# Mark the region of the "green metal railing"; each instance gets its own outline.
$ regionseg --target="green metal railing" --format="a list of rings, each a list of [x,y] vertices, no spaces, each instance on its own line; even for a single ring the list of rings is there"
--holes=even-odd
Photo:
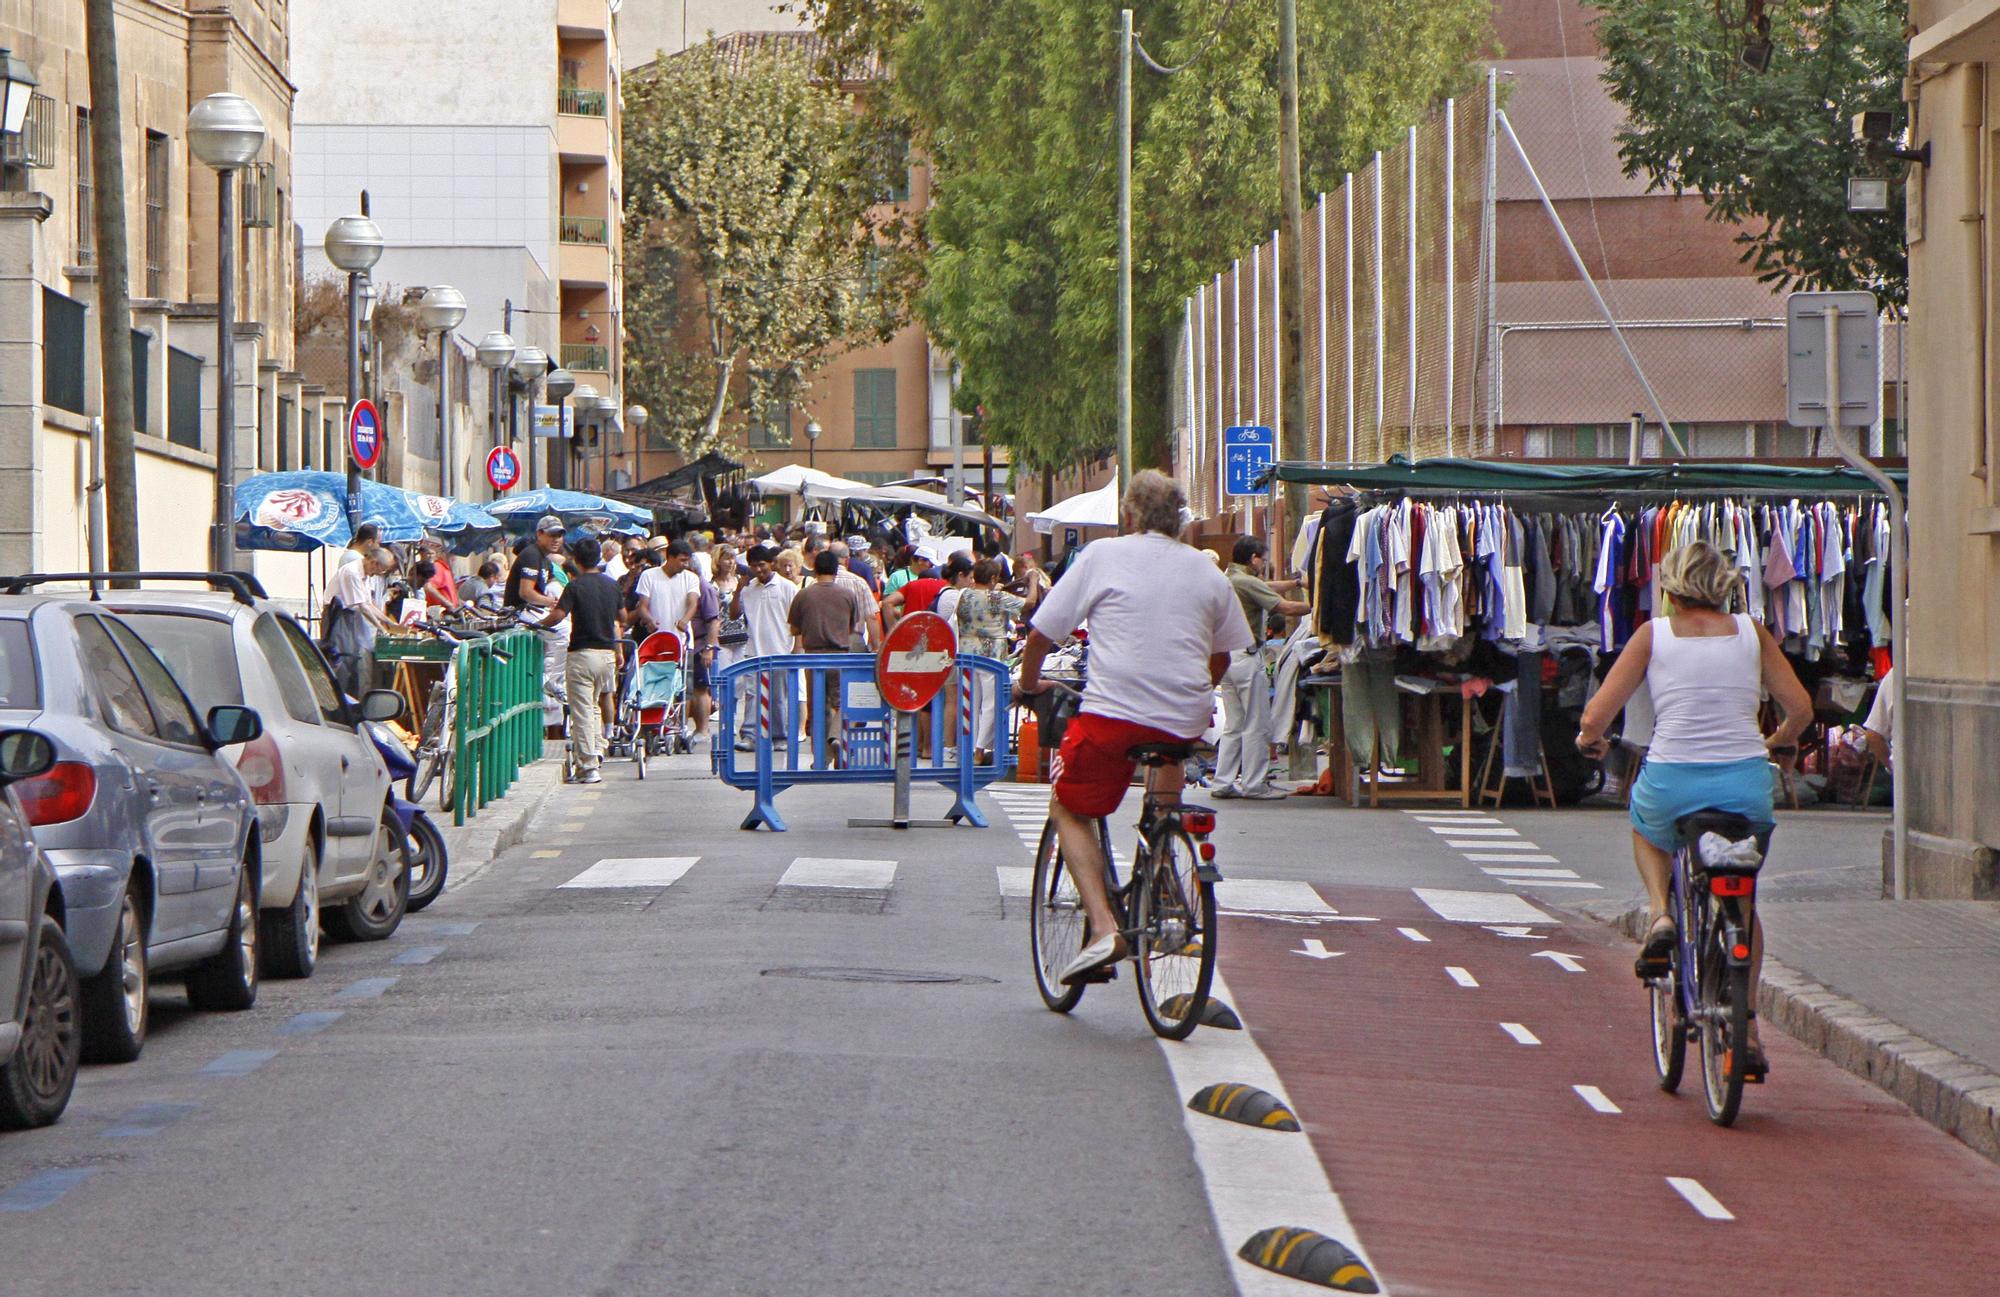
[[[544,641],[530,631],[509,631],[491,638],[459,645],[451,669],[456,672],[457,692],[454,732],[454,769],[450,794],[454,825],[461,825],[489,802],[504,796],[523,766],[541,757],[544,741],[543,698]]]
[[[558,92],[558,111],[562,114],[602,117],[606,115],[607,96],[604,91],[571,86],[561,86]]]
[[[563,243],[604,246],[608,244],[608,222],[606,218],[574,216],[565,215],[560,218],[559,229],[559,241]]]
[[[563,368],[573,371],[584,371],[594,373],[608,373],[610,369],[610,348],[603,344],[579,344],[563,343],[560,348],[560,362]]]

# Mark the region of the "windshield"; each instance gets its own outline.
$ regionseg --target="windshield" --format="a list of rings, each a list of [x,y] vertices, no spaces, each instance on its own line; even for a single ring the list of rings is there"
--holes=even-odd
[[[0,710],[21,710],[38,708],[40,704],[37,671],[26,621],[19,619],[0,620]]]
[[[120,616],[166,664],[200,713],[215,706],[243,704],[244,697],[232,640],[232,624],[206,616],[161,612],[126,611]]]

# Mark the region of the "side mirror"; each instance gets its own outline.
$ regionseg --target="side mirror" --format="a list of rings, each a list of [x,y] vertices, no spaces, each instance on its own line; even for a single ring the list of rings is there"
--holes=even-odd
[[[397,691],[389,689],[369,690],[361,699],[360,710],[362,717],[368,721],[385,722],[399,719],[406,711],[405,699]]]
[[[219,705],[210,710],[206,719],[212,745],[218,749],[247,743],[262,735],[263,727],[258,713],[252,708],[234,705]]]
[[[52,742],[40,733],[25,729],[0,730],[0,785],[42,775],[53,767],[56,755]]]

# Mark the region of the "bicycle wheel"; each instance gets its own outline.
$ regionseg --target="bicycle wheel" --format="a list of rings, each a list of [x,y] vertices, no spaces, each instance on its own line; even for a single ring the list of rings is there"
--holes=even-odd
[[[1744,1064],[1748,1054],[1749,1010],[1748,967],[1728,965],[1716,934],[1702,982],[1702,1009],[1700,1039],[1704,1091],[1709,1118],[1718,1126],[1732,1125],[1739,1111],[1744,1083]]]
[[[646,742],[641,738],[632,743],[631,755],[635,766],[637,778],[642,781],[646,778],[648,753]]]
[[[1191,838],[1176,830],[1158,833],[1141,859],[1136,861],[1133,908],[1134,950],[1139,999],[1150,1027],[1163,1039],[1182,1040],[1193,1032],[1206,1008],[1216,960],[1215,904],[1213,886],[1198,877],[1199,858]]]
[[[1670,1093],[1676,1092],[1683,1075],[1686,1051],[1686,1038],[1679,1007],[1679,984],[1676,972],[1670,970],[1665,977],[1653,979],[1648,982],[1653,1040],[1653,1055],[1661,1090]]]
[[[434,683],[427,697],[423,723],[415,759],[415,768],[406,781],[405,799],[421,803],[432,782],[438,774],[448,745],[446,734],[449,707],[444,681]]]
[[[450,812],[453,808],[458,774],[452,745],[448,742],[437,759],[436,768],[439,791],[439,807],[441,812]]]
[[[1088,925],[1079,895],[1066,870],[1054,822],[1046,820],[1032,873],[1030,931],[1031,957],[1038,990],[1049,1010],[1066,1014],[1074,1008],[1084,992],[1083,984],[1065,986],[1058,980],[1060,972],[1083,946]]]

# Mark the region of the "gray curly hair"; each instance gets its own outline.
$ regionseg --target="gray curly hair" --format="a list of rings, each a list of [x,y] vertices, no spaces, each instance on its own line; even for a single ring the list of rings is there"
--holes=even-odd
[[[1172,537],[1178,536],[1183,527],[1187,498],[1179,483],[1164,473],[1150,469],[1134,474],[1123,495],[1122,509],[1132,525],[1141,531],[1156,532]]]

